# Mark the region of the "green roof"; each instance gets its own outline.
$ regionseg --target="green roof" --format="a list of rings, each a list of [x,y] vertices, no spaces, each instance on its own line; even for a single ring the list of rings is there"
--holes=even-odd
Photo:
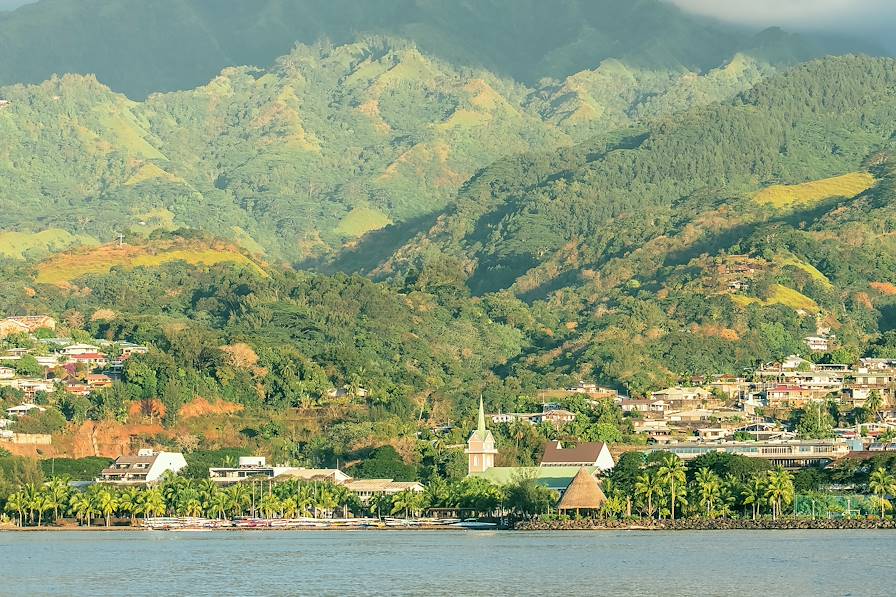
[[[503,485],[511,483],[522,477],[533,477],[537,484],[562,492],[583,467],[577,466],[560,466],[558,467],[493,467],[481,473],[475,473],[469,476],[480,477],[499,485]],[[598,467],[584,467],[593,475]]]

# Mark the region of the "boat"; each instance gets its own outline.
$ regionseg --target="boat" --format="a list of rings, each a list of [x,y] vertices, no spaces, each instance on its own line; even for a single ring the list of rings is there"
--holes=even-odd
[[[497,523],[484,522],[472,520],[463,521],[449,525],[454,528],[459,528],[473,530],[479,530],[494,529],[497,527]]]

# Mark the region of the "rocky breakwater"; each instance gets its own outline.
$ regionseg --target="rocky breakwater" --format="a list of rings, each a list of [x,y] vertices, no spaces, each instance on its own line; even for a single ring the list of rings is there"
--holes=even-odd
[[[517,530],[552,530],[556,531],[579,530],[663,530],[670,531],[717,530],[801,530],[805,529],[832,530],[877,529],[896,529],[896,520],[864,519],[831,519],[780,518],[776,520],[768,519],[712,519],[691,518],[675,520],[626,520],[622,521],[593,519],[538,521],[518,522],[513,528]]]

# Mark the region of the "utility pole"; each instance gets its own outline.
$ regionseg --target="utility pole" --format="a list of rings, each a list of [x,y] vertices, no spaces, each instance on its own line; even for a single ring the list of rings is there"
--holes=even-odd
[[[121,233],[118,234],[119,243],[119,247],[123,246],[123,241],[124,235]]]

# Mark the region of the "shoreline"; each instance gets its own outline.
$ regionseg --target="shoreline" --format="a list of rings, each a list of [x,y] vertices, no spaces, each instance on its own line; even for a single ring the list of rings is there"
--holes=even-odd
[[[896,520],[828,520],[794,519],[764,520],[720,519],[712,520],[687,519],[673,521],[669,520],[632,522],[589,520],[555,521],[522,521],[510,526],[478,529],[444,525],[372,526],[365,527],[347,526],[315,527],[238,527],[234,526],[210,528],[205,527],[168,529],[157,529],[141,526],[82,526],[68,525],[33,527],[0,526],[0,532],[20,533],[61,532],[163,532],[167,533],[246,532],[323,532],[327,531],[348,532],[378,532],[387,531],[409,532],[428,531],[494,531],[545,532],[584,531],[642,531],[663,532],[698,531],[742,531],[841,530],[896,530]]]
[[[628,522],[620,521],[582,520],[560,521],[541,521],[521,522],[514,525],[514,530],[521,531],[623,531],[627,530],[648,531],[744,531],[767,530],[771,531],[802,530],[896,530],[896,520],[854,519],[835,520],[821,519],[802,519],[784,518],[779,520],[763,519],[717,519],[713,520],[693,519]]]

